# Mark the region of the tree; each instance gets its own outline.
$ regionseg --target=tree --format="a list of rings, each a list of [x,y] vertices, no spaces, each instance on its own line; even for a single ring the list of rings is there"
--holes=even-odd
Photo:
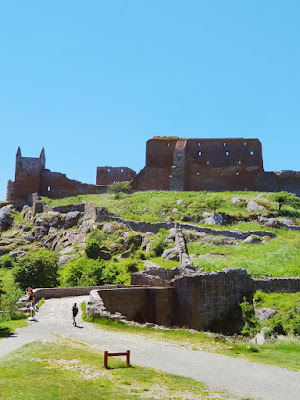
[[[25,290],[27,287],[31,287],[35,288],[40,287],[53,287],[57,286],[58,282],[58,258],[56,253],[48,251],[38,250],[39,251],[29,252],[23,257],[19,259],[16,266],[13,271],[16,282],[18,282],[21,288],[21,289]]]
[[[284,192],[279,192],[274,194],[273,196],[273,200],[277,202],[278,202],[278,210],[280,211],[283,205],[288,205],[294,208],[300,208],[300,198],[290,193],[283,191]]]
[[[120,193],[129,193],[131,189],[130,184],[129,182],[117,182],[108,186],[108,192],[114,194],[116,199],[117,199],[120,197]]]

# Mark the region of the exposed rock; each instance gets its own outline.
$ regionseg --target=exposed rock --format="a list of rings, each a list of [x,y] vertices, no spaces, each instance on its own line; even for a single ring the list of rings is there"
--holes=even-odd
[[[275,218],[267,218],[264,216],[259,216],[258,218],[258,222],[265,224],[266,226],[273,227],[277,227],[278,225],[278,220]]]
[[[262,193],[259,193],[257,196],[257,198],[262,198],[266,196]]]
[[[175,239],[176,232],[175,228],[171,228],[169,231],[168,239],[176,240]]]
[[[124,224],[116,223],[106,223],[103,225],[103,229],[102,229],[104,233],[108,233],[111,234],[117,231],[117,230],[121,230],[126,229],[126,225],[124,229]]]
[[[255,315],[260,321],[266,321],[276,314],[276,312],[274,309],[270,308],[256,308],[254,309]]]
[[[255,235],[251,235],[249,236],[241,242],[248,244],[256,244],[261,242],[261,238]]]
[[[165,259],[166,257],[172,253],[176,252],[178,253],[177,249],[175,248],[172,248],[164,250],[161,256],[161,258]]]
[[[240,197],[232,197],[231,201],[233,204],[237,204],[241,202],[241,201]]]
[[[228,237],[217,237],[213,239],[213,244],[216,245],[238,245],[238,242],[232,238]]]
[[[48,230],[50,229],[44,226],[35,226],[31,231],[30,235],[28,235],[27,239],[31,241],[35,240],[40,241],[44,236],[48,234]]]
[[[13,218],[13,212],[10,206],[5,206],[0,209],[0,231],[5,231],[9,229],[11,227]]]
[[[257,204],[257,202],[253,200],[251,200],[247,202],[247,210],[250,211],[255,211],[257,210],[266,211],[266,208],[264,206]]]
[[[144,235],[143,241],[141,247],[142,250],[146,250],[147,253],[147,246],[149,249],[150,251],[150,246],[149,247],[148,244],[150,245],[150,242],[154,239],[154,234],[150,232],[146,232],[145,237]]]
[[[19,232],[16,230],[10,232],[4,233],[1,235],[1,239],[6,238],[13,238],[17,235],[18,235]]]
[[[74,248],[72,246],[68,246],[66,247],[62,250],[60,252],[61,256],[62,255],[70,254],[74,252]]]
[[[204,223],[205,223],[209,225],[222,225],[224,224],[224,220],[222,215],[220,214],[213,214],[204,218]]]
[[[184,201],[182,199],[178,199],[176,202],[178,204],[180,204]]]
[[[300,231],[300,226],[296,225],[294,221],[289,219],[281,219],[283,220],[279,220],[280,227],[281,226],[285,228],[293,230],[297,230]]]
[[[262,345],[264,344],[266,340],[265,337],[265,332],[269,329],[265,327],[263,328],[262,328],[261,332],[258,333],[252,341],[255,344]]]
[[[32,216],[33,216],[31,207],[30,207],[27,205],[25,205],[22,210],[21,213],[22,218],[26,221],[27,221],[31,220]]]
[[[173,208],[172,211],[173,214],[178,214],[178,209],[177,208]]]
[[[79,219],[81,215],[81,212],[77,211],[71,211],[73,212],[68,212],[65,217],[64,226],[65,229],[67,229],[77,225]]]

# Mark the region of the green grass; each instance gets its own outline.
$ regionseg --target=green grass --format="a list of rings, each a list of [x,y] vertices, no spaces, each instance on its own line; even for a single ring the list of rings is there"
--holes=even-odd
[[[266,275],[271,274],[275,277],[291,277],[300,276],[300,236],[299,232],[283,230],[274,230],[278,236],[266,243],[247,245],[240,242],[240,245],[217,246],[212,244],[202,244],[195,242],[188,243],[187,247],[190,254],[194,254],[198,255],[210,253],[221,255],[224,257],[211,258],[193,259],[194,264],[208,272],[210,271],[221,270],[225,268],[245,268],[250,274],[253,273]]]
[[[24,318],[25,319],[13,320],[1,320],[0,318],[0,339],[8,336],[14,333],[17,328],[21,328],[27,326],[28,324],[26,319]]]
[[[278,203],[272,200],[273,194],[267,192],[263,198],[257,198],[258,192],[181,192],[159,191],[148,191],[146,192],[139,192],[132,194],[121,194],[119,199],[116,199],[114,195],[110,194],[94,195],[83,195],[61,199],[56,199],[42,198],[51,206],[66,205],[71,203],[78,204],[89,202],[98,206],[107,207],[109,211],[114,212],[127,219],[146,221],[164,221],[167,216],[171,217],[175,220],[179,220],[183,215],[191,218],[191,220],[197,222],[197,218],[205,211],[212,211],[209,205],[209,200],[214,199],[221,201],[220,205],[215,211],[239,218],[249,217],[252,213],[247,210],[245,201],[235,205],[231,203],[231,198],[237,196],[244,200],[254,200],[259,204],[265,206],[272,215],[278,215]],[[300,218],[300,210],[284,206],[282,209],[282,214],[291,215],[296,218]],[[179,211],[176,214],[171,211],[175,208]],[[258,210],[258,214],[267,213]],[[177,200],[183,200],[178,205]]]
[[[109,358],[109,370],[103,369],[103,353],[95,349],[76,342],[57,338],[55,342],[44,343],[36,342],[25,346],[19,350],[0,360],[0,382],[1,386],[0,399],[18,399],[22,400],[33,399],[53,400],[57,399],[72,400],[78,399],[82,400],[99,399],[115,400],[140,399],[146,394],[148,399],[193,399],[198,398],[205,399],[216,398],[220,399],[237,398],[224,392],[217,392],[198,382],[191,379],[161,372],[153,369],[134,366],[127,368],[125,363],[119,359]]]

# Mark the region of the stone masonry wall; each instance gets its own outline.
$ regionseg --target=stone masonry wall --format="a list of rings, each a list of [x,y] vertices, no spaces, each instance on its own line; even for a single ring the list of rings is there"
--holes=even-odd
[[[148,322],[155,323],[159,325],[169,325],[173,319],[173,290],[170,288],[152,288],[142,287],[130,288],[115,289],[102,289],[98,290],[98,293],[103,302],[105,309],[111,313],[115,313],[118,312],[126,316],[127,319],[141,323]]]

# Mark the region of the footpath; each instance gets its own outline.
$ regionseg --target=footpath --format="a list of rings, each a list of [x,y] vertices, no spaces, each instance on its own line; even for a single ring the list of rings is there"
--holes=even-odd
[[[189,350],[159,341],[131,334],[110,332],[81,319],[81,311],[77,317],[77,327],[73,327],[71,311],[74,302],[79,303],[88,300],[88,296],[80,296],[46,300],[40,310],[36,315],[38,322],[33,322],[27,327],[17,330],[15,334],[7,338],[0,340],[0,358],[28,343],[49,337],[54,334],[92,345],[100,351],[108,350],[110,352],[115,352],[131,350],[131,364],[150,367],[170,373],[188,377],[207,384],[214,389],[222,389],[241,397],[248,398],[270,400],[300,400],[300,373],[273,366],[267,366],[208,352]]]

